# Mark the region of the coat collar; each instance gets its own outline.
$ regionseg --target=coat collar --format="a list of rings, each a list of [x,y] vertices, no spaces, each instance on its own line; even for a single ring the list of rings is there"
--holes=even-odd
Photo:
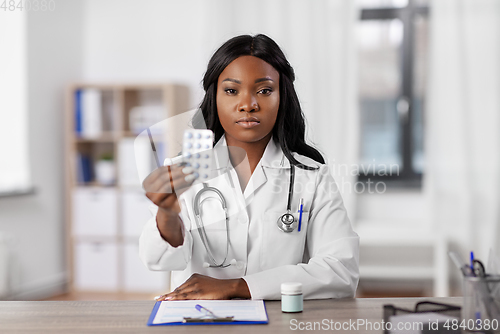
[[[284,155],[281,149],[271,137],[262,157],[252,175],[246,187],[243,195],[246,201],[251,200],[255,193],[267,180],[266,169],[275,169],[290,168],[290,164],[288,160]],[[239,185],[238,179],[230,161],[227,149],[225,150],[221,148],[228,146],[224,134],[215,146],[215,151],[217,155],[216,164],[218,170],[229,167],[230,173],[232,173]]]
[[[264,167],[269,168],[290,168],[290,163],[284,154],[280,146],[271,138],[267,145],[259,164]],[[231,166],[230,162],[229,157],[226,150],[220,149],[223,147],[227,147],[227,143],[224,134],[220,139],[215,146],[217,153],[216,169],[225,168]]]

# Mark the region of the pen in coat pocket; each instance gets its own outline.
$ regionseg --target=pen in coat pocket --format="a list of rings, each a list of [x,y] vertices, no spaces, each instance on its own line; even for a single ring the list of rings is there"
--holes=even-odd
[[[299,215],[298,228],[298,232],[302,231],[301,230],[302,217],[303,209],[303,198],[301,198],[299,202],[299,211],[298,209]]]

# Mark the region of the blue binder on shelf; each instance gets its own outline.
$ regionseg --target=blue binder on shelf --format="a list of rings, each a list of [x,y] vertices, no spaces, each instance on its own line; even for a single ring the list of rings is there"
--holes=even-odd
[[[148,326],[182,325],[230,325],[253,324],[268,324],[269,322],[264,302],[261,300],[188,300],[184,301],[157,301],[147,323]],[[208,310],[203,313],[200,309]]]
[[[79,136],[81,136],[82,132],[82,111],[81,106],[82,90],[77,90],[75,93],[75,133]]]
[[[88,183],[92,181],[92,162],[90,157],[86,155],[81,154],[77,154],[77,181],[80,183]]]

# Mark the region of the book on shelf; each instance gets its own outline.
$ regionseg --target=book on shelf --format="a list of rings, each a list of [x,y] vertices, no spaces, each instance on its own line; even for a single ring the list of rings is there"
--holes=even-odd
[[[102,103],[102,94],[100,90],[91,88],[80,89],[75,92],[75,131],[78,136],[84,138],[96,138],[100,136],[103,130]]]
[[[76,90],[75,93],[75,134],[80,135],[82,131],[82,123],[81,104],[81,100],[82,90]]]
[[[80,183],[90,183],[92,180],[93,173],[92,172],[92,161],[90,157],[89,156],[78,153],[76,158],[77,166],[77,182]]]
[[[129,115],[129,123],[131,132],[137,135],[149,128],[152,134],[161,134],[162,128],[161,126],[154,126],[163,120],[166,114],[166,107],[162,105],[141,105],[131,108]]]

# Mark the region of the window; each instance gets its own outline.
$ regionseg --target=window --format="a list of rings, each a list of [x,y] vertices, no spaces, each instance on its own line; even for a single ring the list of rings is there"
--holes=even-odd
[[[2,11],[0,13],[0,63],[1,68],[0,83],[0,196],[27,192],[31,190],[28,153],[27,92],[27,88],[26,30],[26,17],[24,11]]]
[[[423,132],[426,83],[426,67],[428,32],[428,7],[425,0],[360,0],[362,8],[358,30],[359,46],[359,91],[361,119],[361,164],[359,174],[359,180],[387,181],[387,185],[420,186],[425,163],[423,151]]]

